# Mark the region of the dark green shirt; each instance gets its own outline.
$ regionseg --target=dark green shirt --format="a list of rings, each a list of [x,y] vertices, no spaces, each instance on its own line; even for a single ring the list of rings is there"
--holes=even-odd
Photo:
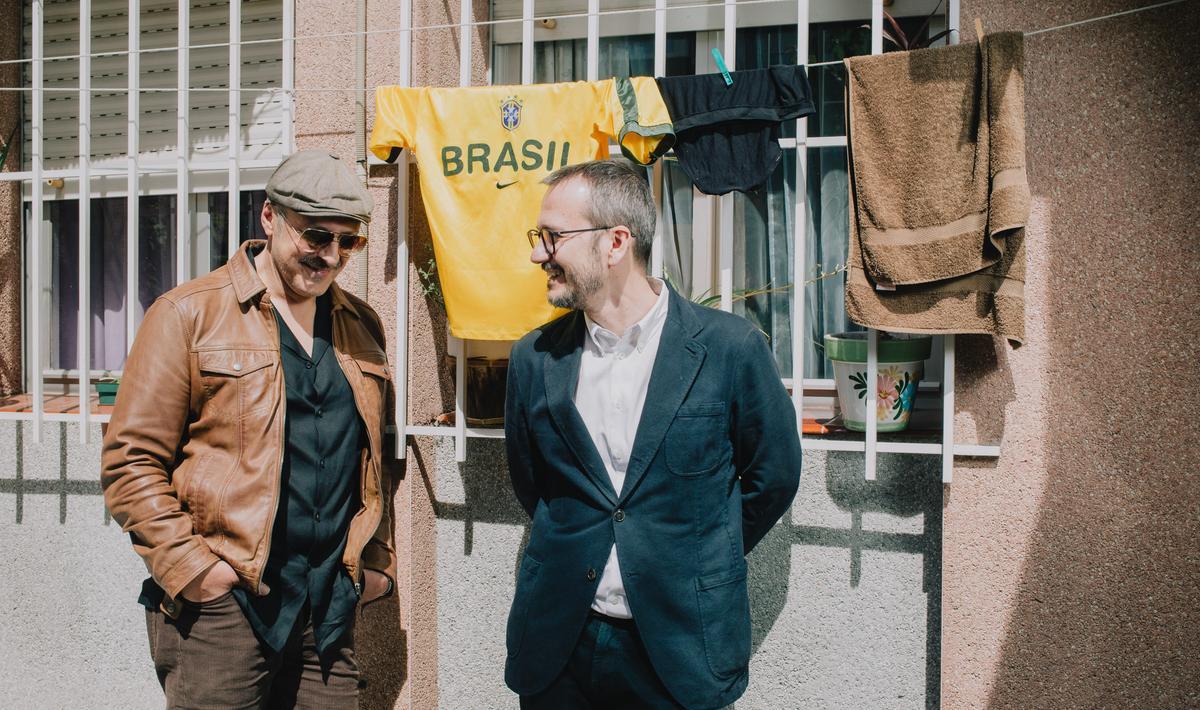
[[[280,499],[272,532],[271,549],[262,581],[272,590],[266,597],[258,597],[239,587],[233,592],[259,638],[276,651],[283,647],[306,605],[309,609],[319,652],[324,650],[350,628],[358,596],[342,562],[350,522],[360,508],[359,479],[360,454],[365,445],[365,433],[350,386],[333,351],[331,298],[328,293],[318,298],[311,357],[276,311],[287,400],[284,453]]]

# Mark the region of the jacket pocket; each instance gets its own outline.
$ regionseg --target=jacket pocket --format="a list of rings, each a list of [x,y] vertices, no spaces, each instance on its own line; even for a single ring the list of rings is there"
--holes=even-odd
[[[520,567],[513,602],[507,623],[506,634],[506,643],[509,657],[516,657],[520,652],[525,634],[528,613],[536,581],[540,571],[541,563],[525,553]]]
[[[719,572],[696,579],[697,595],[706,657],[711,671],[715,676],[724,678],[736,675],[744,670],[749,663],[751,644],[750,610],[746,582],[746,570],[744,565],[734,570]]]
[[[719,402],[685,405],[679,409],[666,435],[664,446],[667,469],[678,476],[696,476],[711,472],[723,461],[730,448],[726,423],[726,404]]]
[[[198,364],[208,406],[221,413],[236,416],[242,416],[270,408],[274,402],[273,376],[278,359],[274,352],[263,350],[241,350],[231,349],[198,352]]]
[[[220,498],[226,483],[233,474],[236,463],[222,455],[210,452],[190,461],[186,464],[186,476],[178,494],[180,502],[189,513],[193,523],[193,533],[204,536],[221,533],[218,517],[220,509]]]

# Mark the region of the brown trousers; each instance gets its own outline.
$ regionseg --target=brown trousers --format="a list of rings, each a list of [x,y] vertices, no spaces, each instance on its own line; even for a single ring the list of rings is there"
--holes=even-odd
[[[146,612],[151,654],[169,709],[245,709],[308,708],[357,710],[359,671],[354,658],[351,633],[326,653],[323,663],[317,656],[312,624],[305,611],[284,648],[279,654],[261,645],[232,593],[202,604],[188,603],[176,621],[157,610]]]

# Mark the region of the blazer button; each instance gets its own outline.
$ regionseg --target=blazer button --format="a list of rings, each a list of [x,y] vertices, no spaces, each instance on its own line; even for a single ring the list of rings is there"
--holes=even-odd
[[[588,581],[594,581],[597,576],[596,570],[593,568],[589,568],[587,572],[586,577]]]
[[[625,514],[622,509],[617,509],[614,514],[614,519],[617,523],[622,522],[625,518]]]

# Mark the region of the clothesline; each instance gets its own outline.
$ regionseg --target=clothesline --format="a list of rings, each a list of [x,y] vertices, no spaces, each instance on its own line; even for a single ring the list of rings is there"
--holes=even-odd
[[[1025,32],[1027,37],[1088,24],[1100,21],[1183,3],[1192,0],[1168,0],[1155,4]],[[253,93],[357,93],[363,90],[358,88],[294,88],[249,86],[239,87],[238,91]],[[394,28],[354,32],[299,36],[296,40],[329,38],[361,35],[382,34],[431,29],[449,29],[461,27],[456,23],[450,24],[425,26],[407,29]],[[229,93],[229,87],[186,87],[182,89],[175,87],[150,88],[138,87],[138,93]],[[630,10],[621,10],[551,16],[537,19],[557,19],[622,14],[653,11],[652,7]],[[128,93],[131,89],[127,87],[93,87],[87,90],[91,93]],[[84,90],[77,87],[41,87],[42,92],[78,93]],[[722,7],[726,3],[715,2],[675,6],[669,9],[691,9],[699,7]],[[802,65],[810,68],[842,64],[841,59],[809,63]],[[745,5],[780,2],[782,0],[735,0],[734,5]],[[191,45],[189,49],[228,47],[230,43]],[[472,23],[477,26],[524,21],[518,18],[514,20],[501,20]],[[279,42],[283,39],[245,40],[241,45]],[[117,56],[128,55],[129,51],[119,52],[93,53],[90,57]],[[0,91],[13,91],[32,92],[33,87],[0,87]],[[78,58],[84,55],[61,55],[42,59],[46,61]],[[139,53],[178,51],[173,48],[140,50]],[[0,61],[0,65],[34,61],[30,59]],[[366,91],[373,91],[375,87],[368,87]]]
[[[1167,6],[1188,2],[1190,0],[1169,0],[1164,2],[1109,14],[1066,23],[1060,25],[1024,32],[1024,36],[1028,37],[1040,34],[1083,25],[1099,21],[1126,15],[1136,14],[1142,12]]]
[[[458,29],[462,23],[443,23],[406,28],[395,28],[293,36],[290,41],[303,41],[377,35],[399,34],[431,30]],[[1168,0],[1163,2],[1132,9],[1025,32],[1026,37],[1055,31],[1186,2],[1191,0]],[[539,16],[531,21],[585,18],[656,12],[656,7],[604,10],[594,13],[586,12]],[[186,46],[189,51],[202,49],[227,48],[234,44],[245,46],[279,43],[289,38],[280,37],[254,40],[244,40],[237,43],[210,43]],[[87,54],[57,55],[42,58],[43,62],[77,59],[86,56],[93,58],[128,56],[129,50],[106,51]],[[669,6],[667,12],[719,7],[724,7],[726,2],[707,2]],[[511,18],[498,20],[472,21],[470,27],[486,27],[525,22],[525,18]],[[734,0],[732,5],[739,6],[786,3],[790,4],[790,0]],[[141,49],[134,52],[138,55],[179,51],[177,46]],[[25,58],[0,61],[0,65],[28,63],[34,59]],[[826,62],[810,63],[805,66],[818,66],[841,64],[841,59]],[[959,28],[952,28],[952,32],[959,32]],[[10,87],[0,87],[1,91]]]

